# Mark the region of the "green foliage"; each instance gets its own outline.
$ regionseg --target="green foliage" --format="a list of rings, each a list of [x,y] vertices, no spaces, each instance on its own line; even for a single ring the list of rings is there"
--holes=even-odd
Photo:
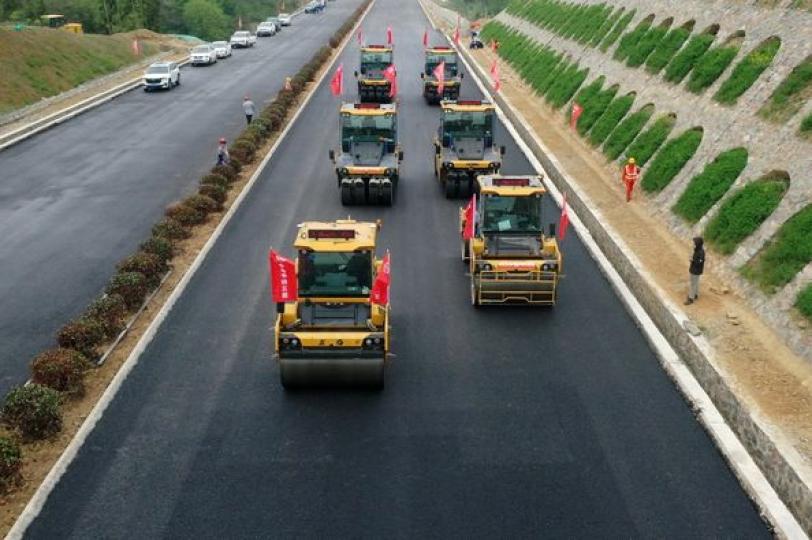
[[[808,136],[812,135],[812,113],[803,119],[801,123],[799,131],[803,135]]]
[[[629,53],[627,60],[627,65],[631,67],[637,67],[643,64],[654,50],[664,39],[668,31],[668,27],[660,25],[652,28],[643,35],[636,46]]]
[[[689,37],[690,33],[686,28],[678,27],[670,30],[668,33],[657,45],[646,61],[646,70],[653,74],[658,73],[667,65]]]
[[[166,262],[158,256],[154,254],[143,252],[138,252],[129,256],[118,264],[117,269],[119,273],[136,272],[143,274],[147,280],[147,284],[152,288],[156,287],[160,282],[162,274],[167,270]]]
[[[616,60],[622,61],[627,59],[651,27],[651,23],[646,20],[643,20],[638,24],[636,28],[622,37],[618,46],[613,56]]]
[[[693,178],[674,206],[673,211],[691,223],[696,223],[726,192],[735,181],[747,165],[748,153],[745,148],[738,147],[719,154],[711,163],[707,164],[701,173]]]
[[[509,0],[451,0],[450,7],[464,15],[467,19],[472,20],[492,16],[496,14],[507,6]]]
[[[688,90],[695,93],[700,92],[715,82],[722,73],[730,64],[738,53],[739,47],[721,46],[709,50],[699,59],[691,73],[687,86]]]
[[[769,177],[764,179],[751,183],[736,192],[723,203],[715,217],[708,224],[704,233],[705,239],[719,251],[724,254],[731,254],[740,243],[757,229],[769,216],[779,204],[788,187],[787,179]]]
[[[60,328],[57,333],[57,342],[61,348],[72,349],[78,351],[88,358],[97,358],[96,348],[104,341],[104,327],[100,322],[92,318],[86,316],[67,323]]]
[[[653,105],[648,105],[625,118],[610,134],[606,143],[604,144],[603,151],[607,157],[611,160],[617,159],[640,132],[653,113],[654,109]]]
[[[634,141],[628,149],[625,154],[636,159],[637,163],[640,167],[644,166],[665,141],[673,128],[676,121],[675,117],[671,115],[666,115],[659,118],[645,131],[638,137]]]
[[[807,319],[812,320],[812,284],[808,284],[798,295],[795,305],[798,309]]]
[[[585,135],[592,127],[598,119],[605,111],[617,92],[619,86],[615,85],[606,90],[598,92],[581,104],[584,108],[583,112],[578,121],[577,130],[581,135]]]
[[[163,237],[169,240],[179,240],[188,238],[191,234],[191,232],[188,227],[173,219],[169,218],[166,218],[154,225],[152,229],[152,234],[157,237]]]
[[[157,256],[162,263],[168,262],[174,255],[174,242],[163,236],[152,236],[141,244],[140,248],[143,252]]]
[[[812,260],[812,205],[808,205],[785,222],[773,238],[762,251],[760,255],[749,262],[742,270],[743,275],[760,286],[765,292],[772,293],[793,279],[796,274]]]
[[[101,325],[105,338],[110,339],[114,338],[124,327],[127,314],[127,306],[123,298],[119,295],[115,294],[111,295],[105,294],[91,303],[85,313],[85,316],[96,321]]]
[[[165,212],[165,216],[176,221],[185,227],[191,227],[203,223],[206,219],[206,213],[198,210],[193,207],[180,203],[176,203],[169,206]]]
[[[227,39],[231,26],[230,22],[220,6],[215,2],[211,0],[188,0],[183,8],[183,19],[187,32],[200,38],[207,41],[214,41],[220,39]]]
[[[631,11],[622,16],[600,44],[600,51],[606,52],[617,40],[624,31],[634,17],[636,10],[631,10]]]
[[[30,384],[25,386],[14,388],[7,395],[0,413],[3,423],[9,427],[18,431],[25,440],[39,440],[47,438],[59,432],[62,428],[62,415],[60,410],[61,398],[59,392],[45,386],[37,384]]]
[[[710,34],[700,34],[691,38],[685,46],[673,58],[667,66],[665,70],[665,80],[674,83],[680,83],[684,78],[694,67],[696,63],[706,52],[714,41],[715,37]]]
[[[222,185],[202,184],[199,189],[199,194],[207,197],[214,201],[216,205],[216,210],[219,211],[223,209],[223,204],[227,198],[227,190]]]
[[[721,85],[714,98],[721,103],[732,104],[746,91],[771,64],[781,45],[781,39],[774,37],[763,42],[742,59],[736,66],[728,79]]]
[[[589,140],[592,145],[597,146],[604,142],[609,135],[631,108],[635,98],[633,94],[628,94],[614,99],[608,106],[602,116],[596,121],[589,134]]]
[[[657,192],[666,187],[693,156],[701,142],[703,133],[701,129],[693,128],[685,132],[679,136],[667,142],[657,154],[642,179],[642,188],[648,192]]]
[[[566,103],[567,103],[586,78],[588,74],[588,69],[579,70],[579,65],[575,63],[569,66],[550,87],[546,94],[547,99],[551,106],[558,108],[562,107]]]
[[[763,117],[778,121],[787,120],[801,108],[812,91],[812,56],[809,56],[797,65],[776,89],[770,99],[759,112]]]
[[[114,275],[106,289],[106,293],[110,295],[120,295],[124,300],[129,310],[134,311],[138,309],[144,301],[150,289],[145,276],[138,272],[122,272]]]
[[[22,453],[19,445],[14,439],[7,437],[0,437],[0,494],[5,494],[11,491],[15,487],[22,483],[22,479],[20,471],[22,466]]]
[[[70,349],[58,348],[47,350],[36,356],[32,362],[31,369],[33,382],[63,393],[78,397],[84,395],[85,388],[84,383],[85,374],[92,366],[81,353]]]

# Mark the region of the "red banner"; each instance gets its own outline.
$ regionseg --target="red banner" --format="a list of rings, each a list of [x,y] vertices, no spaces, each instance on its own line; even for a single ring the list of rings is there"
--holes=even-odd
[[[422,42],[423,43],[423,47],[427,49],[429,41],[428,36],[428,31],[426,30],[424,30]]]
[[[372,288],[370,300],[372,304],[385,305],[389,304],[390,272],[390,255],[388,250],[382,262],[381,267],[377,274]]]
[[[332,78],[330,83],[331,91],[333,96],[339,96],[343,94],[343,62],[337,68]]]
[[[490,71],[491,76],[493,84],[494,91],[498,93],[501,89],[501,82],[499,70],[497,61],[498,60],[494,59]]]
[[[583,111],[583,107],[577,103],[573,103],[570,123],[571,129],[575,130],[577,123],[578,119]]]
[[[445,62],[441,60],[441,63],[437,65],[433,72],[433,76],[434,75],[438,82],[437,92],[441,99],[444,91],[445,81],[444,73],[445,69]]]
[[[389,97],[394,98],[397,94],[398,89],[397,86],[397,73],[394,64],[392,64],[383,71],[383,77],[390,82],[390,90]]]
[[[475,230],[476,208],[476,195],[473,195],[464,211],[465,221],[463,232],[463,240],[468,240],[474,237]]]
[[[388,25],[387,30],[387,44],[391,46],[392,44],[393,46],[393,34],[392,27]]]
[[[460,43],[460,18],[458,15],[457,22],[453,36],[453,40],[455,44],[459,45]]]
[[[568,208],[566,194],[564,192],[562,210],[559,223],[559,236],[560,240],[564,240],[569,223]]]
[[[298,297],[298,286],[295,265],[293,261],[278,254],[272,249],[269,254],[269,263],[271,279],[272,295],[274,303],[283,303],[296,301]]]

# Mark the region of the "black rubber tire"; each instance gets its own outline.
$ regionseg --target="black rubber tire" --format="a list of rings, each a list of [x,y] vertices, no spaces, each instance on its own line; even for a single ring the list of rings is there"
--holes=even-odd
[[[476,279],[474,275],[471,276],[470,297],[471,305],[476,308],[479,308],[481,305],[478,299],[478,289],[476,285]]]
[[[351,185],[347,184],[340,185],[340,190],[341,202],[343,206],[350,206],[354,204],[353,195],[353,191]]]
[[[458,183],[447,178],[443,185],[444,189],[444,194],[447,199],[451,199],[456,198],[458,190]]]
[[[181,84],[181,77],[179,74],[176,84],[176,86],[180,86]]]

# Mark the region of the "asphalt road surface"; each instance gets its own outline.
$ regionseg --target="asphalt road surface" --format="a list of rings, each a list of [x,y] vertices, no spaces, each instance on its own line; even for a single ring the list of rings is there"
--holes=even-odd
[[[468,301],[468,281],[458,255],[457,209],[462,202],[445,200],[431,172],[432,137],[439,113],[420,98],[421,36],[427,23],[415,1],[379,0],[363,27],[370,43],[382,39],[386,24],[393,24],[401,90],[399,131],[406,155],[397,204],[392,208],[342,209],[326,152],[337,138],[337,101],[324,83],[189,286],[29,530],[29,537],[244,538],[248,537],[373,538],[717,537],[766,538],[769,532],[722,458],[660,367],[644,339],[574,234],[563,243],[567,276],[555,309],[472,309]],[[270,245],[290,255],[297,222],[338,218],[349,214],[362,219],[382,218],[381,248],[392,249],[394,358],[383,393],[331,392],[285,393],[279,385],[277,366],[270,360],[274,311],[269,296],[266,255]],[[507,146],[506,173],[521,174],[530,167],[501,127],[496,137]],[[345,71],[351,73],[358,61],[354,43],[343,55]],[[476,97],[471,80],[465,79],[463,96]],[[558,210],[548,201],[547,219],[557,222]]]
[[[360,0],[332,2],[322,14],[299,16],[277,36],[258,39],[255,48],[234,50],[233,56],[212,66],[182,69],[181,86],[169,92],[131,92],[63,124],[0,153],[0,300],[0,395],[26,380],[31,356],[53,343],[57,328],[78,314],[103,289],[117,262],[132,252],[148,236],[151,225],[159,219],[165,206],[195,190],[199,178],[214,164],[218,137],[234,138],[245,125],[241,104],[244,94],[250,94],[259,107],[283,86],[284,77],[295,73],[360,4]]]

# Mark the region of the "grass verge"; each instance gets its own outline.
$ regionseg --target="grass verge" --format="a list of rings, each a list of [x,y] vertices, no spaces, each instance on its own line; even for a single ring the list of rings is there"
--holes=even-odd
[[[621,120],[628,112],[632,107],[635,97],[634,92],[626,95],[615,98],[608,106],[600,118],[596,121],[589,134],[589,142],[594,146],[600,145],[618,125]]]
[[[722,46],[708,50],[697,62],[692,71],[686,88],[693,93],[699,93],[714,83],[730,64],[738,53],[739,48],[730,46]]]
[[[660,191],[667,186],[693,156],[702,140],[703,130],[700,126],[688,130],[677,137],[667,142],[659,151],[643,177],[641,184],[644,190],[651,193]]]
[[[812,321],[812,284],[809,284],[799,293],[795,305],[802,315],[811,321]]]
[[[680,27],[670,30],[668,33],[658,44],[647,59],[645,64],[647,71],[653,74],[657,74],[667,65],[689,37],[690,33],[687,29]]]
[[[672,130],[676,121],[676,116],[671,114],[660,117],[630,145],[625,154],[630,157],[634,157],[640,167],[644,166],[665,141]]]
[[[677,84],[681,82],[694,67],[697,62],[707,51],[713,43],[715,36],[711,34],[704,33],[692,37],[685,46],[673,58],[666,68],[664,77],[666,81]]]
[[[812,56],[808,56],[792,70],[776,89],[766,104],[758,112],[763,118],[777,122],[782,122],[787,120],[799,111],[808,98],[812,97]]]
[[[711,163],[707,164],[701,173],[693,178],[674,206],[673,211],[690,223],[696,223],[723,196],[745,168],[748,158],[748,151],[742,147],[738,147],[719,154]]]
[[[771,37],[760,44],[744,57],[736,66],[728,79],[724,81],[714,97],[719,103],[732,104],[748,89],[753,85],[758,78],[771,64],[781,45],[781,40],[777,37]]]
[[[611,132],[606,143],[604,144],[603,151],[610,160],[614,160],[619,157],[640,132],[651,117],[654,111],[654,105],[648,104],[626,118]]]

